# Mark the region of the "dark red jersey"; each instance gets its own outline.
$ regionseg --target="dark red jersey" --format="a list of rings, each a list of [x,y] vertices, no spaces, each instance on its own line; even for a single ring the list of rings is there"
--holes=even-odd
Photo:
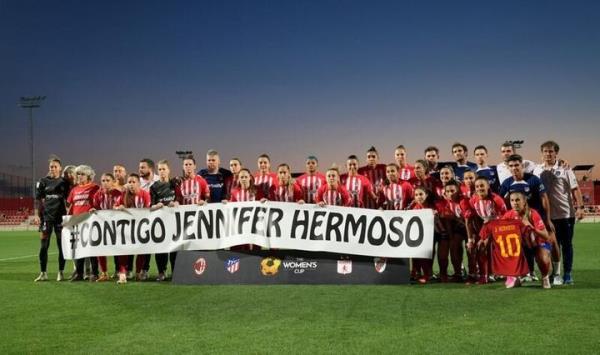
[[[320,187],[326,184],[326,177],[322,174],[317,172],[313,175],[305,174],[296,179],[296,183],[302,188],[303,194],[303,200],[307,203],[315,203],[316,193]]]
[[[377,194],[379,193],[384,184],[386,177],[386,164],[378,164],[373,167],[371,166],[364,166],[358,169],[358,174],[364,176],[368,179],[372,186],[372,190]],[[377,200],[372,198],[369,194],[364,194],[362,198],[363,198],[363,205],[367,208],[374,209],[378,208]]]

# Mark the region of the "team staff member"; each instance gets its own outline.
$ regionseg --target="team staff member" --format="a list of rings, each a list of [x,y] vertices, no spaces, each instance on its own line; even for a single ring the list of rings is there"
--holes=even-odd
[[[79,165],[75,170],[77,185],[71,190],[67,199],[69,214],[73,216],[89,212],[93,207],[93,197],[99,189],[99,186],[93,182],[95,174],[94,170],[90,166],[84,165]],[[83,280],[84,266],[84,258],[75,260],[76,266],[76,271],[72,276],[70,281],[78,281]],[[95,282],[98,278],[98,263],[96,257],[90,257],[91,269],[92,273],[89,278],[90,282]]]
[[[563,165],[559,164],[557,157],[560,147],[555,141],[546,141],[541,146],[543,164],[538,165],[534,171],[534,175],[538,176],[542,181],[547,190],[547,194],[550,201],[550,217],[555,229],[558,244],[561,249],[564,262],[564,281],[560,275],[560,263],[553,262],[554,276],[553,284],[559,285],[563,283],[568,284],[573,284],[572,272],[573,256],[573,246],[572,242],[574,231],[575,219],[581,220],[583,217],[583,210],[584,206],[581,191],[578,185],[576,177],[572,170],[567,168]]]
[[[215,202],[219,202],[227,198],[230,191],[228,188],[231,186],[231,181],[233,178],[232,172],[224,168],[220,168],[220,158],[217,151],[210,149],[206,155],[206,160],[207,168],[199,170],[198,174],[206,180],[210,191],[210,197],[209,201]]]
[[[96,193],[93,198],[93,207],[89,212],[93,212],[97,210],[106,210],[115,208],[122,200],[122,192],[116,185],[116,181],[114,177],[111,173],[104,173],[101,177],[101,188]],[[107,271],[107,256],[98,256],[98,262],[100,270],[100,275],[97,281],[98,282],[110,281]]]
[[[466,170],[476,171],[477,167],[477,164],[467,161],[468,151],[467,146],[461,143],[457,142],[452,145],[452,154],[455,160],[453,169],[455,174],[455,178],[458,182],[462,182],[464,173]]]
[[[41,179],[36,186],[36,200],[40,209],[34,212],[34,222],[39,225],[41,243],[39,253],[40,273],[35,282],[48,280],[47,269],[48,251],[53,230],[56,237],[58,252],[58,268],[57,281],[62,281],[64,277],[65,258],[63,257],[61,239],[62,225],[62,218],[66,213],[65,201],[69,193],[70,188],[69,184],[61,175],[61,160],[57,157],[51,157],[49,160],[49,170],[47,176]]]
[[[303,194],[303,200],[307,203],[315,203],[316,194],[319,188],[325,184],[326,184],[326,179],[324,175],[318,171],[318,161],[317,157],[313,156],[308,156],[306,159],[306,169],[305,173],[296,179],[297,184],[302,188]]]
[[[179,187],[179,180],[170,178],[170,168],[167,160],[162,160],[158,162],[158,172],[159,180],[150,187],[151,203],[151,210],[157,210],[166,207],[177,207],[181,199]],[[156,254],[155,256],[158,272],[158,276],[156,280],[160,282],[166,280],[166,271],[169,260],[171,265],[171,273],[173,273],[176,259],[176,252],[169,253],[164,253]]]
[[[489,166],[487,162],[488,162],[488,153],[487,149],[484,145],[480,145],[475,147],[474,152],[475,159],[477,166],[476,174],[479,176],[483,176],[486,177],[493,192],[498,192],[500,187],[497,170],[496,166]]]
[[[513,143],[509,142],[504,142],[500,148],[503,161],[499,163],[496,167],[498,176],[498,182],[500,186],[505,180],[511,176],[511,171],[508,162],[508,158],[516,154],[516,150]],[[536,165],[533,161],[527,160],[522,160],[522,168],[525,173],[533,173]]]

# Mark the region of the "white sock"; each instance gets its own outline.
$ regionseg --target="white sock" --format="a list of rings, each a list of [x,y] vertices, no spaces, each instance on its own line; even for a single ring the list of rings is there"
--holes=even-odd
[[[558,262],[552,262],[553,268],[553,270],[554,274],[560,276],[560,261]]]

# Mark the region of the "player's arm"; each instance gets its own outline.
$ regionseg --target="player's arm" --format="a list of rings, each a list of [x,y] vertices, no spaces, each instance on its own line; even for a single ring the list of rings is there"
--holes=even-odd
[[[550,210],[550,202],[546,192],[542,192],[544,193],[540,193],[541,203],[542,201],[542,206],[545,212],[546,218],[546,224],[551,232],[555,232],[554,226],[551,221]]]

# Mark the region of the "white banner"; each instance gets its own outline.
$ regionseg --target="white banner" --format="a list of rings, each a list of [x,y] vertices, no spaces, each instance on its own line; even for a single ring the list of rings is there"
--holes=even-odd
[[[396,211],[384,211],[333,206],[321,207],[315,205],[278,202],[243,202],[223,204],[218,203],[201,206],[189,205],[172,208],[165,207],[152,212],[146,209],[107,210],[75,216],[65,216],[63,222],[62,243],[65,260],[97,256],[151,254],[185,250],[217,250],[245,244],[254,244],[266,248],[290,249],[397,258],[417,257],[432,258],[434,221],[432,210]]]

